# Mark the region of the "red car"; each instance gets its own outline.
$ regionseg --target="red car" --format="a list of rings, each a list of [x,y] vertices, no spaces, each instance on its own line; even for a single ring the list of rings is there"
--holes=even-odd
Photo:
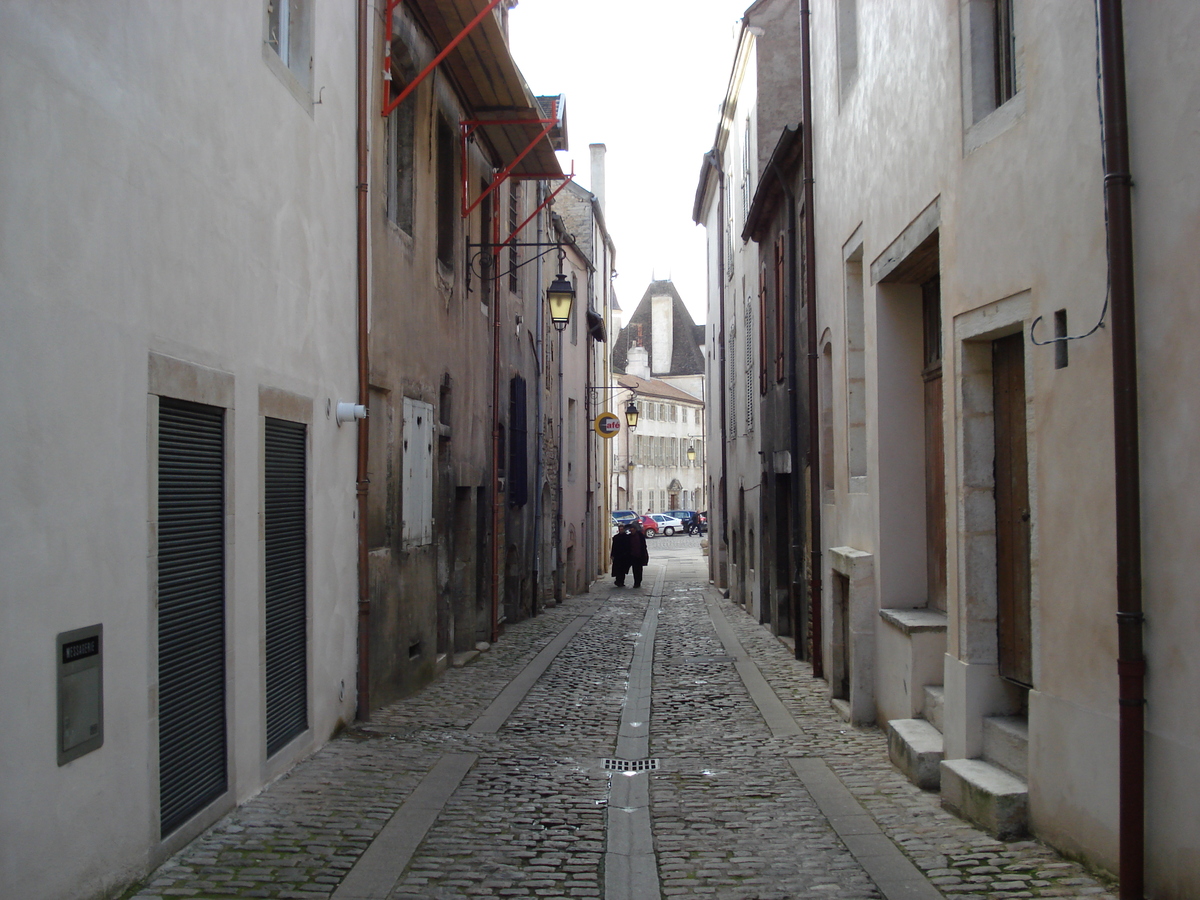
[[[651,538],[657,535],[659,528],[658,524],[654,519],[647,515],[641,515],[637,520],[643,532],[647,538]]]

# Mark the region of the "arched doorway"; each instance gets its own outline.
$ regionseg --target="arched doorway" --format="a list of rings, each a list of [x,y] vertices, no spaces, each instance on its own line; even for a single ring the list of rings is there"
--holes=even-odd
[[[680,502],[680,495],[683,489],[681,482],[676,478],[672,479],[667,488],[668,496],[668,501],[666,509],[682,509]]]

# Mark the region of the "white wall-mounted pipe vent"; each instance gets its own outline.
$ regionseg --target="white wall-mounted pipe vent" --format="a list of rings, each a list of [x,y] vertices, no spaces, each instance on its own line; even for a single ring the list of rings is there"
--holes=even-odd
[[[338,401],[336,408],[336,420],[338,424],[349,423],[360,419],[364,419],[368,417],[368,408],[364,405]]]

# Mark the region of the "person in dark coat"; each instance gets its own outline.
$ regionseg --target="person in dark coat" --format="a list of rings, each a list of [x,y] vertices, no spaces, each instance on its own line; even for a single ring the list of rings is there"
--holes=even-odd
[[[643,568],[649,562],[648,549],[645,535],[638,523],[634,523],[631,527],[630,540],[630,560],[634,581],[633,587],[640,587],[642,579]]]
[[[624,524],[619,527],[617,534],[613,536],[611,553],[612,563],[612,572],[615,578],[615,585],[624,587],[624,579],[632,564],[632,538],[629,524]]]

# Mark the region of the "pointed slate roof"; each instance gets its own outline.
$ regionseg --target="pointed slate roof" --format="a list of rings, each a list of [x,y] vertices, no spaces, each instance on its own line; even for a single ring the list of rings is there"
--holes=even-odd
[[[626,368],[629,348],[640,344],[648,350],[652,347],[652,296],[666,294],[672,298],[672,355],[670,372],[654,372],[654,376],[667,375],[673,376],[703,374],[705,370],[705,361],[696,335],[703,332],[703,326],[696,325],[671,280],[659,280],[651,282],[628,321],[617,336],[612,353],[612,366],[615,371],[624,372]]]

